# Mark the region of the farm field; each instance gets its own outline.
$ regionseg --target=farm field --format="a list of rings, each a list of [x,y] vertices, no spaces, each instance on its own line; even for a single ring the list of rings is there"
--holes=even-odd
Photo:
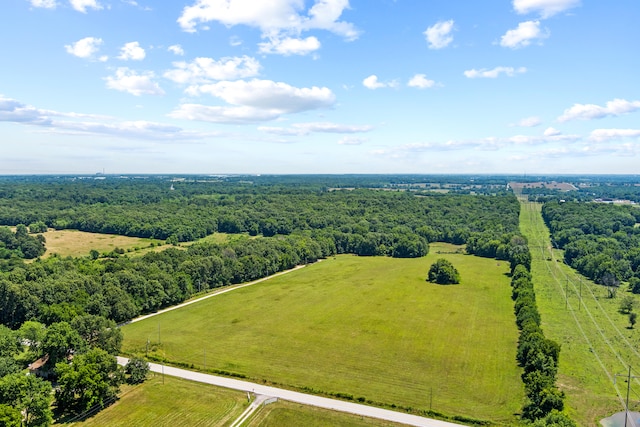
[[[198,370],[224,371],[280,386],[332,395],[342,394],[366,401],[490,420],[499,423],[511,424],[522,405],[523,392],[515,357],[517,334],[513,313],[507,263],[461,254],[458,246],[434,243],[427,257],[415,259],[343,256],[328,259],[295,272],[123,327],[125,354],[144,354],[149,346],[149,357],[192,366]],[[441,286],[425,282],[429,265],[439,257],[449,259],[461,273],[461,285]]]
[[[77,230],[57,230],[51,229],[43,234],[46,240],[46,251],[44,257],[48,257],[55,253],[64,257],[68,256],[77,257],[88,256],[93,248],[102,254],[110,252],[117,248],[140,255],[152,251],[157,251],[165,249],[171,246],[164,244],[163,240],[132,237],[117,235],[85,232]],[[195,242],[181,243],[180,246],[188,246],[197,242],[224,243],[234,239],[248,238],[244,235],[232,235],[225,233],[214,233]]]
[[[542,320],[542,326],[547,336],[561,344],[562,348],[560,355],[558,385],[567,395],[566,404],[569,414],[581,426],[598,426],[600,420],[615,412],[624,410],[624,400],[626,396],[626,382],[624,378],[617,377],[617,385],[613,382],[615,374],[626,374],[629,366],[640,366],[640,333],[635,329],[629,329],[628,316],[619,313],[620,300],[627,295],[626,286],[621,286],[616,298],[608,298],[606,288],[591,282],[563,263],[563,252],[551,248],[549,233],[540,214],[541,204],[522,201],[521,230],[528,239],[532,257],[532,272],[538,305]],[[631,385],[630,409],[638,410],[640,385],[635,379]]]
[[[77,257],[88,256],[91,250],[94,249],[101,253],[112,252],[116,247],[126,250],[133,250],[137,251],[145,248],[149,248],[151,243],[160,245],[163,241],[152,239],[148,239],[107,234],[85,232],[76,230],[55,230],[51,229],[43,234],[46,240],[46,246],[47,250],[44,257],[50,256],[54,253],[64,257],[68,256]]]
[[[230,425],[243,411],[248,405],[246,394],[195,382],[167,376],[163,380],[161,376],[157,374],[144,383],[125,392],[116,403],[94,416],[83,421],[71,423],[55,424],[60,426],[91,427],[98,426],[121,427],[164,427],[219,426]]]

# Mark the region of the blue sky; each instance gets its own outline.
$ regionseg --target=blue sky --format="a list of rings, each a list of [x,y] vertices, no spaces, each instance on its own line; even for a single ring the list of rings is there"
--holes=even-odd
[[[0,8],[0,131],[2,147],[0,174],[119,173],[538,173],[640,173],[640,3],[636,0],[349,0],[190,0],[163,2],[144,0],[4,0]]]

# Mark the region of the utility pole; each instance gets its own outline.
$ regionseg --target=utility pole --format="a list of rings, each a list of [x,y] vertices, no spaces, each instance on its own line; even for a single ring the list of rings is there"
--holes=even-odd
[[[581,296],[582,290],[582,280],[580,277],[579,282],[580,280],[579,293],[579,311],[581,310],[582,300]]]
[[[628,426],[629,412],[629,399],[631,379],[639,378],[639,376],[631,376],[631,366],[629,366],[627,374],[614,374],[614,385],[616,382],[616,377],[621,376],[627,378],[627,391],[626,395],[625,414],[625,422],[624,426],[626,427]],[[635,427],[635,422],[632,421],[633,425],[632,427]]]

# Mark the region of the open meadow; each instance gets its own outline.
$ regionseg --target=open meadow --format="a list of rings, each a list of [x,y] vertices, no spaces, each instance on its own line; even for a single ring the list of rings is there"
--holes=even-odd
[[[77,257],[88,256],[91,250],[97,250],[100,254],[111,252],[117,248],[127,251],[139,251],[145,248],[149,248],[153,242],[154,246],[163,244],[164,242],[159,240],[98,233],[92,233],[75,230],[59,230],[49,229],[49,231],[42,233],[46,240],[46,246],[47,250],[44,256],[47,257],[53,254],[57,254],[64,257],[68,256]]]
[[[558,385],[567,395],[566,404],[569,414],[581,426],[598,426],[600,420],[615,412],[624,410],[624,401],[626,397],[626,379],[618,377],[614,385],[614,375],[626,374],[629,366],[640,366],[640,333],[635,329],[629,329],[628,316],[619,313],[620,301],[624,296],[631,295],[622,285],[615,298],[609,298],[605,288],[590,281],[563,263],[563,252],[552,248],[548,231],[540,214],[541,205],[523,201],[521,215],[521,230],[528,239],[532,257],[532,272],[537,302],[542,319],[542,326],[547,337],[557,341],[562,347],[559,364]],[[640,405],[639,395],[640,383],[635,379],[632,383],[629,407],[635,411]],[[631,375],[638,375],[636,370]]]
[[[243,376],[250,380],[325,394],[349,396],[356,400],[406,407],[511,424],[522,405],[523,392],[515,355],[518,334],[514,319],[507,263],[462,254],[459,247],[443,244],[433,244],[429,256],[415,259],[396,259],[381,257],[338,256],[276,278],[123,327],[125,354],[144,354],[171,362],[190,365],[199,370],[224,371]],[[429,265],[440,257],[450,260],[461,273],[461,284],[441,287],[425,281]]]

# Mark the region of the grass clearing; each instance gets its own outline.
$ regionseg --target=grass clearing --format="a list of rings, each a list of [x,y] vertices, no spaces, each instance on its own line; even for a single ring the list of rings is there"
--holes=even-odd
[[[117,402],[92,417],[80,422],[60,424],[58,426],[92,427],[97,426],[122,427],[164,427],[219,426],[230,425],[243,411],[248,405],[246,394],[209,385],[167,376],[163,380],[160,375],[156,375],[139,386],[132,388],[125,392]]]
[[[523,202],[521,213],[521,230],[528,239],[532,257],[532,272],[538,305],[545,334],[562,345],[559,366],[558,385],[567,395],[566,403],[570,416],[582,426],[598,426],[601,419],[625,408],[622,399],[626,397],[626,383],[623,378],[618,378],[617,385],[613,385],[613,374],[626,374],[629,364],[640,367],[640,331],[628,328],[628,316],[619,313],[620,300],[629,293],[621,286],[616,298],[608,298],[606,289],[588,280],[563,263],[563,252],[551,248],[549,233],[541,217],[541,204]],[[640,406],[640,382],[633,381],[629,407],[636,411]]]
[[[124,249],[128,254],[142,255],[151,251],[159,251],[172,246],[166,245],[163,240],[132,237],[117,235],[85,232],[77,230],[58,230],[50,229],[46,233],[42,233],[46,240],[45,246],[47,250],[43,257],[48,257],[55,253],[61,256],[83,257],[88,255],[93,248],[102,254],[111,252],[116,248]],[[250,238],[245,234],[236,235],[224,233],[214,233],[198,240],[197,243],[204,242],[221,244],[237,239]],[[180,243],[179,248],[191,245],[195,242]]]
[[[220,370],[241,374],[254,381],[265,381],[286,387],[345,394],[371,401],[476,418],[511,424],[522,405],[523,390],[515,360],[517,333],[513,313],[507,263],[456,253],[460,247],[435,243],[427,257],[416,259],[396,259],[381,257],[338,256],[285,275],[123,327],[125,337],[123,353],[144,355],[149,341],[152,355],[173,362],[189,364],[200,370]],[[433,285],[425,281],[429,266],[439,257],[450,260],[461,274],[461,284],[452,286]]]
[[[155,245],[159,245],[165,242],[160,240],[130,237],[118,235],[85,232],[76,230],[56,230],[50,229],[46,233],[42,233],[46,240],[45,246],[47,250],[43,257],[51,256],[54,253],[64,257],[68,256],[77,257],[81,257],[88,256],[91,250],[94,249],[101,253],[107,253],[112,251],[117,247],[126,250],[140,250],[150,247],[153,242],[155,250]]]

